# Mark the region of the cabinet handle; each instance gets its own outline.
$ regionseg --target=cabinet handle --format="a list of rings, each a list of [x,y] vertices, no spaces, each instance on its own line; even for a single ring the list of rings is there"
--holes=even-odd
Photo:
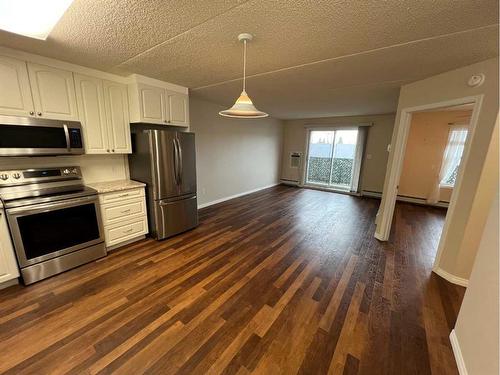
[[[133,228],[129,228],[131,229],[125,230],[124,229],[123,233],[128,233],[132,232]]]
[[[116,197],[125,197],[130,195],[127,193],[123,194],[121,194]]]
[[[38,116],[42,116],[42,113],[40,112],[37,113]]]
[[[115,152],[115,149],[112,149],[112,152]]]
[[[111,151],[108,149],[105,151],[109,153]]]
[[[29,113],[32,117],[35,113],[34,111],[30,111]]]
[[[130,209],[126,209],[128,210],[124,210],[120,212],[124,214],[125,213],[131,212],[130,211]]]

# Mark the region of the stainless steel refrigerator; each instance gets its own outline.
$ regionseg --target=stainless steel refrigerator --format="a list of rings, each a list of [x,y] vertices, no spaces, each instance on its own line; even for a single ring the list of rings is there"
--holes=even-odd
[[[156,239],[163,239],[196,227],[198,223],[196,185],[195,133],[153,129],[139,129],[132,132],[133,153],[129,155],[129,161],[130,175],[132,179],[146,183],[148,214],[150,234]]]

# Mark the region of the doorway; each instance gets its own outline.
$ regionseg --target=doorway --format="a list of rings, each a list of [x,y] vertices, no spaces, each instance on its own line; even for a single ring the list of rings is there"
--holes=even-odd
[[[321,187],[332,190],[348,192],[357,191],[357,187],[361,158],[356,156],[360,153],[359,131],[357,129],[310,129],[308,139],[308,148],[305,178],[305,185],[313,187]]]
[[[449,218],[453,216],[456,203],[456,198],[461,187],[463,176],[463,167],[467,162],[471,142],[477,122],[482,101],[482,95],[469,97],[415,107],[403,109],[400,116],[399,129],[393,139],[392,150],[394,157],[388,170],[387,179],[377,220],[377,228],[374,236],[381,241],[387,241],[390,235],[396,201],[398,197],[398,191],[400,179],[403,168],[405,153],[412,119],[416,113],[440,110],[445,110],[451,107],[466,109],[464,108],[472,109],[472,113],[468,125],[467,135],[461,149],[461,156],[459,165],[453,170],[452,177],[442,181],[444,186],[448,182],[453,182],[453,190],[435,258],[433,270],[441,275],[438,268],[443,247],[447,240],[447,235],[450,221]],[[461,285],[465,285],[467,281],[453,276],[453,280],[448,277],[443,276],[449,281]]]

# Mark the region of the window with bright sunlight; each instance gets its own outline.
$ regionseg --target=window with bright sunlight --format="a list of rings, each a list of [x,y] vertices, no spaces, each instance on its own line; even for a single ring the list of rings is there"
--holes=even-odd
[[[468,130],[466,127],[453,127],[450,131],[447,144],[445,151],[440,176],[442,177],[439,185],[446,187],[454,187],[456,180],[467,136]]]

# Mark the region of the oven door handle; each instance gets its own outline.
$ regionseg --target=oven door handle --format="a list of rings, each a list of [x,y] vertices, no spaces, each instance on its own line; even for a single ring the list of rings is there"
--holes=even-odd
[[[14,214],[17,216],[22,216],[33,213],[50,211],[51,210],[61,208],[74,206],[87,203],[98,203],[97,195],[92,195],[94,196],[89,196],[70,199],[60,202],[50,202],[25,206],[20,207],[10,208],[6,210],[9,215]],[[21,213],[22,215],[18,215]]]

